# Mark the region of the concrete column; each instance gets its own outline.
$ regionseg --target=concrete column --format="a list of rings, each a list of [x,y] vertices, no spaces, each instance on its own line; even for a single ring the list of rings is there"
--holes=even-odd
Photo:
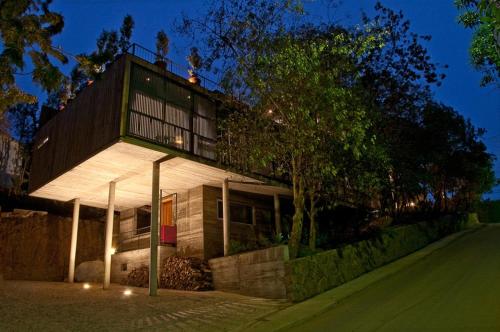
[[[158,245],[159,211],[159,205],[160,199],[159,195],[160,191],[159,186],[160,164],[159,162],[153,162],[152,183],[152,192],[151,213],[150,236],[150,253],[149,276],[149,296],[157,296],[158,278]]]
[[[223,234],[224,252],[224,256],[228,256],[230,251],[230,219],[229,221],[230,216],[229,195],[229,180],[226,178],[223,182],[222,189],[222,193],[223,215]]]
[[[275,225],[276,235],[280,234],[282,233],[281,226],[281,219],[280,204],[279,195],[276,193],[274,193],[274,205],[275,221]]]
[[[74,281],[75,262],[76,256],[77,239],[78,231],[79,216],[80,204],[80,199],[76,198],[74,201],[73,217],[72,224],[71,242],[70,249],[69,263],[68,280],[69,283],[73,283]]]
[[[109,190],[108,203],[106,223],[105,244],[104,271],[104,281],[103,288],[108,289],[110,285],[111,262],[113,230],[114,214],[115,190],[116,182],[109,182]]]

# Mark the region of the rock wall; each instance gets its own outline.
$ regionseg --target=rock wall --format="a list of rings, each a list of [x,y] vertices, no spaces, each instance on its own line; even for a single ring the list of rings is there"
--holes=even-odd
[[[0,222],[0,272],[4,279],[62,281],[67,278],[72,224],[72,219],[40,212],[27,212],[23,213],[3,213]],[[105,226],[103,222],[94,220],[80,220],[77,244],[76,261],[76,267],[80,262],[103,259],[104,254],[104,244]]]
[[[286,293],[289,300],[295,302],[301,301],[352,280],[361,275],[374,269],[411,253],[449,234],[474,225],[478,223],[477,214],[471,214],[459,219],[449,218],[432,222],[425,222],[388,229],[377,238],[359,242],[336,249],[306,257],[285,262],[286,280]]]

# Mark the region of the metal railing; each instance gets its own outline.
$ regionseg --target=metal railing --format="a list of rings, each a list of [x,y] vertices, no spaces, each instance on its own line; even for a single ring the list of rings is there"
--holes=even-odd
[[[147,227],[135,229],[125,232],[121,232],[118,236],[118,252],[122,252],[134,250],[150,248],[150,237],[151,233],[150,230],[150,226]],[[160,235],[158,243],[161,246],[168,246],[172,244],[164,242],[162,242]]]
[[[135,229],[125,232],[120,232],[118,240],[118,251],[121,252],[133,250],[149,248],[150,246],[150,226],[147,227]]]
[[[138,44],[133,43],[126,52],[140,58],[152,64],[156,64],[158,60],[166,63],[165,70],[180,77],[184,79],[188,79],[188,74],[189,68],[174,62],[166,57],[162,57],[161,55],[142,46]],[[208,90],[213,91],[223,91],[222,87],[216,82],[204,76],[197,73],[196,76],[199,80],[200,86]]]

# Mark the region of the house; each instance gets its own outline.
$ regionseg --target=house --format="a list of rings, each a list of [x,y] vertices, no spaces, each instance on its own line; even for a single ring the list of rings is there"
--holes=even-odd
[[[68,279],[73,281],[80,204],[107,209],[106,235],[104,265],[104,288],[108,288],[111,281],[117,281],[133,267],[141,262],[148,262],[150,269],[150,295],[156,294],[158,262],[168,255],[196,256],[205,259],[228,255],[231,241],[254,241],[260,235],[270,236],[280,232],[280,199],[291,196],[291,190],[277,182],[265,181],[261,176],[238,173],[216,162],[217,125],[220,94],[206,88],[208,81],[200,76],[201,84],[194,84],[173,72],[175,68],[169,61],[168,70],[154,64],[155,54],[135,44],[131,53],[122,55],[103,73],[102,77],[85,88],[60,112],[43,126],[36,136],[29,190],[31,196],[74,202],[73,226]]]

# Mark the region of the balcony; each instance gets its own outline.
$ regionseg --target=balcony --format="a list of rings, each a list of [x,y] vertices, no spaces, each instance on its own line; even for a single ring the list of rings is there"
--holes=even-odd
[[[209,159],[215,160],[216,130],[216,103],[205,95],[195,91],[192,86],[180,84],[179,80],[173,80],[159,72],[154,71],[134,62],[131,67],[127,116],[126,135],[186,152]]]

